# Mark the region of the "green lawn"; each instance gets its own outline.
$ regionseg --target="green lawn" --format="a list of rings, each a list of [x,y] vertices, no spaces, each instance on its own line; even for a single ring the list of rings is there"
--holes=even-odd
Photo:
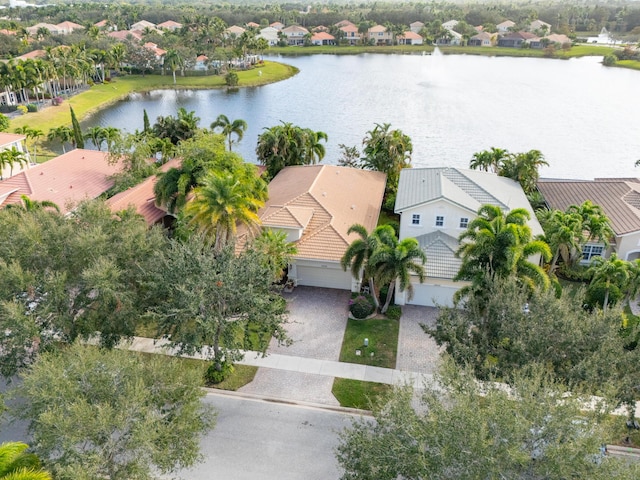
[[[394,320],[380,319],[372,319],[362,320],[348,319],[339,359],[342,362],[362,364],[394,369],[396,365],[396,360],[399,326],[399,322]],[[370,344],[365,348],[364,341],[367,337]],[[360,350],[360,355],[356,355],[356,350]]]
[[[125,75],[118,77],[114,77],[111,82],[103,84],[97,84],[85,91],[66,100],[59,106],[46,108],[40,111],[26,114],[11,120],[10,132],[16,128],[27,125],[32,128],[41,130],[46,134],[51,128],[71,124],[69,108],[71,106],[80,120],[97,111],[125,97],[132,92],[143,92],[156,89],[188,89],[221,88],[225,87],[224,76],[215,75],[201,76],[176,77],[177,83],[173,84],[172,75]],[[298,73],[298,68],[275,62],[265,62],[263,66],[250,70],[237,72],[239,79],[239,87],[259,86],[286,79]]]
[[[335,378],[332,389],[333,394],[343,407],[362,409],[370,410],[379,400],[391,391],[393,387],[391,385],[340,378]]]
[[[253,381],[258,368],[254,366],[235,364],[233,373],[223,381],[214,385],[207,385],[208,387],[218,389],[232,391],[236,391],[243,386]]]
[[[640,70],[640,61],[632,60],[620,60],[615,63],[615,67],[625,68],[629,69]]]

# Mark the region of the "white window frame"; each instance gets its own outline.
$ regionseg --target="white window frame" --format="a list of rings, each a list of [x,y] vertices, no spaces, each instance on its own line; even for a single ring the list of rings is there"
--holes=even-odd
[[[606,245],[602,244],[585,244],[582,248],[582,258],[580,263],[585,264],[590,264],[594,257],[603,256],[606,251]],[[595,249],[598,252],[594,252]]]
[[[459,228],[462,229],[467,229],[469,224],[469,218],[467,217],[461,217],[460,219]]]
[[[442,215],[437,215],[435,219],[435,226],[438,227],[444,227],[445,219],[446,218]]]
[[[422,225],[422,219],[421,214],[412,214],[411,219],[411,226],[418,227]],[[416,221],[417,219],[417,223]]]

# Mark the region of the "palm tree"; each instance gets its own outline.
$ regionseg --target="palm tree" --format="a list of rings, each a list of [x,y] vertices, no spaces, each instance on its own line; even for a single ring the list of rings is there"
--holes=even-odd
[[[501,166],[497,173],[498,175],[506,177],[519,182],[526,194],[530,194],[535,190],[539,175],[539,169],[540,167],[549,165],[544,158],[543,154],[538,150],[531,150],[527,152],[514,154],[509,154],[507,158],[503,161]]]
[[[585,241],[595,241],[607,243],[614,235],[608,218],[602,209],[599,205],[594,205],[589,199],[579,206],[573,205],[568,207],[567,212],[579,215],[582,220],[582,228],[586,235]]]
[[[97,126],[90,127],[84,135],[84,139],[91,140],[93,144],[97,147],[98,151],[101,151],[104,135],[104,131],[103,127]]]
[[[237,233],[237,223],[245,225],[250,232],[256,232],[260,222],[257,212],[264,204],[264,194],[255,190],[251,184],[246,183],[247,178],[245,174],[238,174],[238,172],[228,172],[220,173],[210,172],[203,180],[201,186],[194,189],[194,198],[187,205],[185,210],[190,219],[190,223],[196,226],[199,232],[209,237],[215,237],[214,250],[220,251],[234,239]]]
[[[629,277],[628,262],[618,258],[616,254],[612,253],[609,259],[598,256],[593,259],[591,263],[590,269],[593,273],[593,277],[590,286],[594,286],[598,285],[604,287],[605,291],[605,295],[603,305],[603,309],[606,313],[608,307],[610,290],[614,286],[623,286],[627,281]]]
[[[237,137],[237,142],[241,142],[243,135],[247,128],[247,122],[241,119],[237,119],[231,122],[226,115],[220,114],[210,127],[213,131],[217,128],[222,128],[221,133],[228,138],[228,142],[229,150],[232,151],[232,136],[234,133]]]
[[[13,169],[15,164],[22,166],[27,164],[28,160],[25,154],[14,146],[13,145],[10,149],[6,149],[0,152],[0,159],[1,157],[0,164],[4,168],[8,165],[10,168],[10,177],[13,176]],[[0,169],[0,179],[2,179],[1,173],[3,169]]]
[[[57,204],[51,201],[46,200],[42,201],[31,200],[27,195],[21,195],[22,204],[10,204],[6,206],[6,209],[21,209],[28,212],[34,211],[47,208],[51,208],[60,214],[60,209]]]
[[[380,312],[386,313],[394,294],[396,283],[398,281],[399,291],[407,291],[408,299],[413,298],[413,286],[411,282],[411,276],[416,274],[421,284],[425,277],[424,266],[427,260],[426,255],[415,238],[406,238],[398,242],[394,233],[389,242],[381,242],[371,256],[369,262],[376,276],[381,282],[389,285],[385,303]]]
[[[171,49],[167,51],[164,57],[163,65],[167,66],[171,71],[173,76],[173,80],[174,86],[176,83],[176,71],[181,68],[182,68],[184,61],[176,49]]]
[[[476,288],[484,283],[486,276],[490,277],[515,275],[532,289],[537,286],[547,290],[550,284],[549,278],[542,268],[527,259],[538,254],[546,261],[551,260],[551,251],[544,241],[532,239],[531,231],[527,224],[530,217],[529,212],[524,208],[514,209],[505,215],[501,209],[494,205],[482,205],[478,211],[478,217],[469,223],[467,230],[459,236],[460,246],[455,255],[462,259],[462,265],[454,280],[470,280]],[[464,288],[462,295],[469,290]]]
[[[39,459],[36,455],[24,452],[29,446],[20,442],[8,442],[0,444],[0,480],[51,480],[52,476],[41,468]]]
[[[61,143],[63,154],[66,153],[65,143],[73,143],[73,132],[70,127],[64,126],[61,126],[50,129],[47,135],[47,140],[51,142],[58,141]]]
[[[349,267],[353,277],[358,280],[363,276],[368,279],[369,289],[373,297],[375,304],[377,310],[380,306],[376,288],[375,275],[373,264],[370,263],[370,258],[381,243],[392,243],[391,237],[395,238],[395,232],[390,225],[384,225],[378,226],[370,235],[362,224],[355,224],[350,226],[347,232],[348,235],[355,233],[360,237],[352,242],[347,249],[341,259],[341,266],[345,272]]]
[[[20,134],[25,135],[28,139],[33,140],[32,144],[33,148],[34,156],[33,162],[37,163],[37,143],[39,138],[43,136],[42,130],[31,128],[27,126],[22,126],[24,127],[19,127],[14,130],[14,132]]]
[[[576,252],[580,252],[582,240],[582,219],[577,213],[565,213],[558,210],[544,211],[538,211],[538,218],[545,233],[545,238],[551,249],[553,256],[550,264],[549,273],[553,273],[560,257],[567,266],[571,261],[577,257]]]
[[[508,150],[492,147],[490,150],[485,150],[480,152],[474,153],[469,166],[470,169],[481,170],[489,172],[498,172],[504,159],[508,157]]]
[[[255,250],[261,252],[264,256],[265,264],[270,268],[273,273],[274,282],[281,281],[285,270],[289,264],[293,256],[297,254],[297,248],[294,242],[287,242],[287,235],[284,231],[267,228],[262,230],[255,239],[251,246]]]
[[[116,142],[121,139],[121,132],[119,128],[113,127],[104,127],[102,130],[102,134],[99,139],[103,140],[106,144],[106,148],[107,152],[110,152]]]

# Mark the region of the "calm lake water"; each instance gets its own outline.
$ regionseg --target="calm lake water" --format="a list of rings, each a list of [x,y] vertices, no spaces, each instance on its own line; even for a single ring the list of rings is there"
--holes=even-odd
[[[246,120],[249,127],[241,143],[234,147],[246,160],[255,162],[255,146],[261,130],[283,121],[326,132],[328,136],[326,163],[336,163],[340,155],[339,144],[360,147],[366,132],[377,123],[390,123],[411,137],[414,146],[413,161],[414,166],[448,166],[467,167],[473,153],[494,146],[517,152],[535,149],[542,151],[551,166],[541,171],[542,176],[565,178],[591,178],[599,176],[639,176],[640,170],[633,167],[640,156],[640,72],[600,66],[601,57],[561,60],[454,55],[444,56],[437,52],[433,55],[374,55],[341,56],[321,55],[274,59],[297,66],[301,72],[291,79],[271,85],[236,90],[156,91],[145,94],[136,94],[98,113],[84,122],[84,126],[113,126],[130,131],[143,127],[143,109],[147,110],[152,123],[158,115],[174,115],[179,107],[195,111],[206,127],[220,114]]]

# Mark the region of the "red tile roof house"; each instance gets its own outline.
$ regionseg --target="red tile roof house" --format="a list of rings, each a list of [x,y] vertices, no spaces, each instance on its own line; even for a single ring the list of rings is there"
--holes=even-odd
[[[149,226],[160,223],[165,227],[172,225],[175,217],[162,208],[156,205],[154,191],[154,187],[158,177],[154,175],[143,181],[143,182],[108,199],[106,203],[114,213],[133,207],[145,220]],[[163,165],[159,171],[166,172],[172,168],[178,168],[181,163],[179,159],[172,159]]]
[[[420,35],[411,31],[407,31],[398,36],[397,39],[399,45],[423,45],[423,37]]]
[[[62,213],[67,213],[75,208],[78,203],[87,199],[94,199],[112,187],[114,183],[110,177],[121,170],[121,164],[108,161],[108,153],[92,150],[76,149],[60,156],[21,172],[8,179],[0,181],[0,208],[9,204],[17,204],[21,202],[21,196],[25,195],[35,201],[50,201],[56,203],[60,208]]]
[[[325,45],[335,45],[336,43],[334,36],[324,31],[320,31],[313,34],[311,38],[311,43],[318,46]]]
[[[289,267],[288,279],[299,285],[359,291],[362,279],[354,279],[350,271],[344,272],[340,265],[340,261],[349,245],[358,237],[354,234],[348,235],[347,231],[355,223],[362,224],[369,232],[376,227],[380,211],[387,178],[383,173],[330,165],[290,166],[279,172],[269,185],[269,199],[258,213],[263,227],[286,232],[288,241],[295,243],[298,251]],[[246,229],[239,228],[237,248],[242,248],[247,240]]]
[[[14,165],[12,169],[11,166],[7,166],[1,169],[0,174],[0,178],[5,179],[22,171],[30,166],[31,160],[29,153],[23,143],[27,136],[20,134],[0,133],[0,152],[6,150],[10,150],[15,147],[20,152],[24,153],[27,161],[25,165]]]

